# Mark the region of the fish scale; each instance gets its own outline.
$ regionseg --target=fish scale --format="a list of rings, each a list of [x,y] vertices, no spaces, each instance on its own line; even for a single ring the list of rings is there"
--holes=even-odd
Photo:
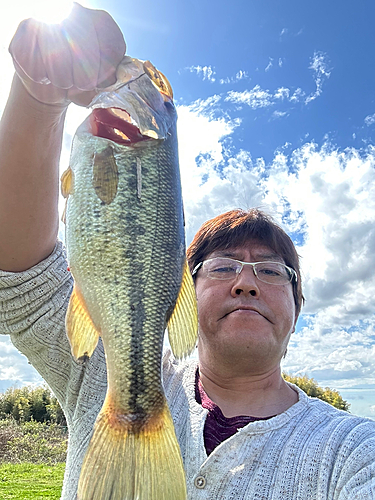
[[[62,179],[63,192],[67,198],[66,215],[66,238],[69,266],[74,278],[74,288],[67,314],[66,324],[73,355],[81,362],[87,362],[96,346],[98,335],[102,337],[106,357],[108,385],[106,400],[95,424],[93,435],[83,464],[78,491],[79,500],[185,500],[186,488],[181,457],[163,390],[161,378],[161,361],[164,333],[167,323],[171,345],[178,357],[186,355],[195,345],[197,321],[194,287],[186,263],[182,200],[178,162],[175,108],[161,91],[155,91],[155,75],[164,76],[148,69],[148,71],[126,85],[108,89],[101,96],[105,109],[114,107],[112,103],[120,93],[124,110],[133,109],[132,121],[138,121],[140,142],[131,144],[118,143],[92,134],[92,115],[81,125],[74,137],[69,169]],[[122,66],[122,75],[135,60],[126,57]],[[112,133],[109,120],[104,126],[105,134]],[[132,126],[125,122],[122,140],[128,127]],[[102,110],[99,118],[108,116]]]
[[[73,228],[68,222],[66,235],[69,252],[70,269],[75,272],[75,259],[79,259],[83,253],[86,257],[85,262],[81,264],[77,273],[77,282],[88,283],[88,289],[81,287],[81,291],[90,310],[98,304],[100,320],[94,320],[100,329],[106,331],[109,325],[116,331],[123,332],[125,313],[128,325],[134,325],[129,336],[129,351],[122,354],[123,334],[120,335],[121,346],[116,345],[116,335],[103,338],[105,350],[111,353],[108,363],[108,381],[123,386],[123,381],[116,375],[112,382],[111,364],[119,363],[128,367],[133,374],[130,384],[134,386],[144,369],[142,357],[137,355],[137,349],[151,353],[156,351],[150,371],[157,385],[149,391],[160,390],[160,359],[167,312],[174,304],[180,287],[184,258],[184,238],[183,227],[171,214],[182,212],[182,207],[175,196],[178,179],[168,171],[168,165],[175,165],[173,151],[156,154],[153,150],[142,156],[143,174],[142,190],[143,195],[140,201],[136,194],[136,159],[140,153],[137,149],[126,153],[126,164],[114,145],[114,155],[117,165],[126,165],[119,169],[119,189],[115,201],[104,208],[98,224],[98,218],[87,215],[100,209],[102,202],[94,195],[93,188],[87,189],[92,177],[92,165],[90,161],[75,176],[77,192],[82,186],[87,196],[71,196],[69,200]],[[78,230],[85,234],[84,249],[77,247],[78,256],[69,246],[70,233]],[[92,149],[101,149],[89,141],[100,142],[101,138],[90,138],[84,145],[76,144],[80,155],[91,155]],[[112,307],[104,298],[113,296],[117,298]],[[159,169],[147,168],[148,162],[160,164]],[[114,285],[114,277],[121,275],[121,283]],[[126,220],[122,224],[120,214],[127,214]],[[161,293],[155,294],[156,280]],[[167,141],[163,146],[163,150],[171,148]],[[122,391],[122,405],[127,399]],[[155,338],[155,332],[159,332],[159,339]],[[170,261],[176,262],[175,266],[170,266]],[[105,275],[108,285],[102,280]],[[90,281],[85,278],[89,273]],[[153,210],[156,205],[159,211]]]

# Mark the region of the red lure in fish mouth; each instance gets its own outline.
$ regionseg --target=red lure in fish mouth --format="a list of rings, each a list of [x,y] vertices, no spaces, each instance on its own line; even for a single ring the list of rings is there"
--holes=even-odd
[[[152,139],[148,136],[142,135],[138,127],[132,124],[130,116],[126,111],[119,108],[95,108],[90,115],[90,126],[92,135],[110,140],[120,144],[131,145],[143,141]]]

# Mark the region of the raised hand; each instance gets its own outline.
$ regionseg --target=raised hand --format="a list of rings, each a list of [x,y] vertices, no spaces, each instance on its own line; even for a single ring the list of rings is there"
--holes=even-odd
[[[87,9],[75,3],[71,13],[61,24],[49,25],[32,19],[28,19],[21,22],[10,44],[9,49],[13,59],[16,71],[24,86],[35,99],[46,104],[66,106],[71,102],[81,105],[88,105],[95,94],[97,88],[104,87],[114,83],[116,70],[125,53],[126,45],[122,34],[118,26],[110,15],[106,11]]]

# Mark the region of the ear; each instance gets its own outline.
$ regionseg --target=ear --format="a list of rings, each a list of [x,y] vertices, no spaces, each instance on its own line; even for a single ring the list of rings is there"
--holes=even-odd
[[[295,316],[295,318],[292,331],[291,330],[291,334],[295,333],[297,321],[298,321],[299,314]]]

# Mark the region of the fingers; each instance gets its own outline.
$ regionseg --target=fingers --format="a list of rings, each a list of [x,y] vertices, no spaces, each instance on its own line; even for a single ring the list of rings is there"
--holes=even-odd
[[[126,44],[122,32],[111,16],[107,12],[103,11],[93,10],[93,21],[98,40],[100,55],[100,65],[98,79],[98,86],[103,87],[113,84],[116,80],[116,71],[117,67],[125,55],[126,49]]]
[[[72,60],[72,69],[74,86],[81,90],[90,90],[96,87],[98,81],[100,62],[100,57],[99,46],[96,32],[92,20],[91,11],[75,3],[69,17],[62,22],[62,29],[69,44]]]
[[[39,30],[38,39],[38,43],[41,55],[46,72],[46,76],[53,85],[62,89],[70,89],[74,84],[74,79],[72,69],[72,56],[69,48],[69,44],[60,26],[58,25],[45,25]]]
[[[49,25],[32,19],[28,19],[20,23],[20,24],[9,46],[9,51],[12,55],[16,71],[23,81],[29,79],[36,83],[51,83],[61,89],[67,89],[73,86],[74,82],[72,72],[72,60],[68,42],[62,31],[61,27],[57,25]]]
[[[16,70],[18,76],[22,82],[24,87],[33,98],[42,103],[47,104],[64,107],[63,108],[67,107],[70,101],[67,95],[67,90],[58,88],[58,87],[51,85],[45,85],[35,82],[29,78],[25,77],[22,69],[18,67],[17,63],[14,63]]]
[[[70,43],[70,49],[72,54],[73,68],[73,76],[74,84],[78,89],[85,90],[90,90],[97,87],[105,80],[113,80],[110,82],[114,84],[116,68],[122,59],[126,49],[124,38],[118,26],[113,19],[107,12],[100,10],[94,10],[85,8],[80,5],[75,3],[70,16],[62,24],[65,31],[65,35]]]
[[[21,68],[23,75],[28,77],[35,82],[40,83],[44,81],[47,76],[38,41],[38,37],[41,23],[32,19],[28,19],[21,22],[9,46],[9,51],[16,65],[16,70]]]

